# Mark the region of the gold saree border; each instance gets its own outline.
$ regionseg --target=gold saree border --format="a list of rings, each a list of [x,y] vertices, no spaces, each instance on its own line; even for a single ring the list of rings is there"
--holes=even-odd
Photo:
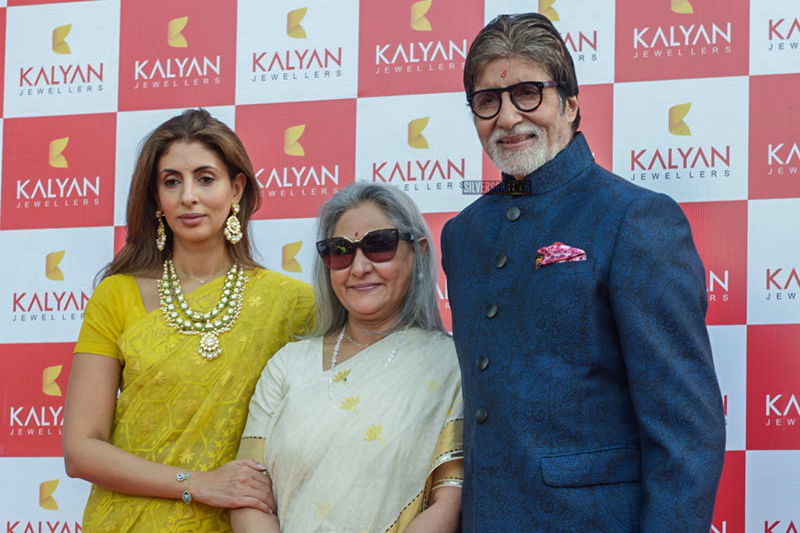
[[[446,462],[463,459],[463,418],[456,418],[447,422],[440,433],[423,489],[402,509],[397,518],[383,533],[399,533],[405,530],[414,518],[427,508],[431,489],[433,471]]]

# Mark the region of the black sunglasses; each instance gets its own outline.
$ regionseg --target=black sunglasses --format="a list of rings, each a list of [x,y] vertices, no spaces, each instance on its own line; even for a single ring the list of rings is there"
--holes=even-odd
[[[541,105],[543,88],[558,87],[558,83],[554,81],[526,81],[502,88],[492,88],[476,91],[467,96],[468,103],[473,113],[481,119],[490,119],[495,117],[500,111],[502,103],[502,93],[509,92],[511,101],[517,109],[523,112],[532,112]]]
[[[409,233],[402,233],[396,228],[374,230],[366,233],[359,239],[354,241],[344,237],[333,237],[316,242],[317,250],[326,266],[331,269],[337,270],[349,267],[354,261],[356,250],[360,248],[368,260],[375,262],[383,262],[390,261],[396,254],[399,240],[414,242],[414,236]]]

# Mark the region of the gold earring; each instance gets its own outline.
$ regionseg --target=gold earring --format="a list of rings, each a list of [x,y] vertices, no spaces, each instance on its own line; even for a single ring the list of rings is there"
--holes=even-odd
[[[240,223],[236,215],[238,214],[240,209],[238,203],[234,202],[231,207],[232,212],[226,221],[226,225],[224,230],[224,234],[227,240],[233,244],[237,243],[242,239],[243,235]]]
[[[166,242],[166,234],[164,225],[162,217],[163,217],[163,212],[159,209],[156,210],[156,215],[158,222],[157,232],[157,236],[155,240],[157,249],[160,251],[164,250]]]

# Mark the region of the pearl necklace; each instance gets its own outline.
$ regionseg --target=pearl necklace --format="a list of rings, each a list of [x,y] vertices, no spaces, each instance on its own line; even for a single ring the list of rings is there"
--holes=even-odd
[[[210,360],[219,356],[222,352],[218,335],[231,329],[235,323],[241,310],[245,283],[247,279],[241,266],[235,264],[228,270],[219,301],[210,312],[200,313],[192,309],[185,300],[184,294],[172,260],[169,258],[164,261],[163,274],[158,286],[161,310],[168,324],[182,334],[191,335],[202,335],[198,352],[203,358]]]
[[[334,372],[341,343],[345,335],[347,325],[345,324],[338,336],[332,352],[330,369],[328,375],[328,393],[329,399],[333,400],[333,394]],[[391,363],[397,353],[404,338],[407,333],[409,325],[407,325],[402,330],[402,334],[398,339],[397,343],[385,362],[383,367],[388,367]]]

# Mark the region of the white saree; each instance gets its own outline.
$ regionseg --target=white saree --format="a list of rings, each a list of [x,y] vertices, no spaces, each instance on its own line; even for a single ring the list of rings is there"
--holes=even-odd
[[[264,463],[272,480],[282,533],[346,532],[359,533],[400,533],[424,508],[432,471],[439,465],[463,457],[462,438],[463,409],[459,368],[452,339],[445,334],[414,328],[388,336],[335,367],[331,399],[329,387],[329,372],[322,369],[322,337],[287,344],[267,363],[252,397],[243,439],[264,438]]]

